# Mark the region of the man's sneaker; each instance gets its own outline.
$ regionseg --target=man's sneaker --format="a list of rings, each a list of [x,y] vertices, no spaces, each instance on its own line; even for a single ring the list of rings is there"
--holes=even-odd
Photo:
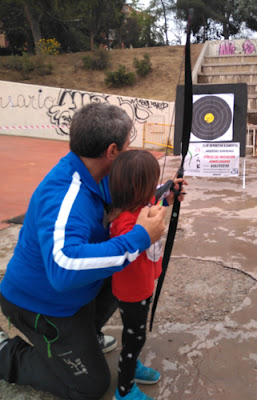
[[[7,345],[7,341],[9,338],[7,334],[7,333],[4,332],[1,328],[0,326],[0,351],[5,345],[6,343]]]
[[[126,396],[120,396],[118,389],[116,389],[115,394],[113,398],[113,400],[155,400],[144,393],[140,391],[140,390],[135,383],[134,383],[131,390],[130,391]]]
[[[106,335],[105,335],[101,332],[99,333],[98,334],[98,340],[103,353],[107,353],[113,350],[117,347],[117,341],[114,337]]]
[[[146,367],[139,361],[141,360],[137,360],[135,375],[135,382],[143,384],[154,384],[158,382],[161,376],[159,372],[151,368]]]

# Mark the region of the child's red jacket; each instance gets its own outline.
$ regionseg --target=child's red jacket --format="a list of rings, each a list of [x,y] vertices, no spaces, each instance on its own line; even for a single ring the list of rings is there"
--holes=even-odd
[[[158,241],[149,247],[150,248],[143,252],[135,261],[131,263],[121,271],[114,273],[112,277],[112,290],[115,297],[125,302],[138,302],[146,299],[152,295],[154,290],[154,281],[161,275],[162,251],[161,241]],[[136,222],[140,209],[136,210],[138,211],[132,212],[126,211],[121,213],[111,224],[110,229],[110,233],[111,237],[119,236],[128,232],[132,229]]]

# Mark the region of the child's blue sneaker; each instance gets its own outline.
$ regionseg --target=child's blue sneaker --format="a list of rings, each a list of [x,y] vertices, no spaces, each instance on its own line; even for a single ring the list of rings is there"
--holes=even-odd
[[[144,393],[140,391],[140,390],[135,383],[134,383],[131,390],[130,391],[126,396],[120,396],[118,389],[116,389],[115,394],[113,398],[113,400],[155,400]]]
[[[159,372],[151,368],[146,367],[139,361],[141,360],[137,360],[135,375],[135,382],[143,384],[154,384],[158,382],[161,376]]]

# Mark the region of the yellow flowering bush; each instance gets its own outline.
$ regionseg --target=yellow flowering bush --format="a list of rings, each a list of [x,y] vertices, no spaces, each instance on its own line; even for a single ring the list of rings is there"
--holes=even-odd
[[[40,50],[41,54],[48,55],[55,55],[59,54],[59,51],[61,47],[61,45],[55,38],[49,39],[43,39],[45,38],[41,39],[36,43],[37,48]]]

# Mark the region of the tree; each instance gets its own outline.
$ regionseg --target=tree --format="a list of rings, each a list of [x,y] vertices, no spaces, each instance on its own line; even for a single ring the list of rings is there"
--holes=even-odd
[[[173,8],[174,4],[174,0],[170,1],[164,0],[152,0],[149,6],[149,10],[154,10],[155,14],[159,21],[162,19],[164,20],[164,25],[163,30],[164,32],[166,45],[169,45],[168,32],[168,25],[169,27],[168,18],[170,13],[171,15]]]
[[[126,48],[130,48],[130,46],[136,48],[140,47],[140,40],[141,28],[138,20],[136,16],[131,16],[126,18],[126,19],[120,28],[117,32],[117,35],[119,39],[120,44],[123,43]]]
[[[124,0],[74,0],[71,5],[70,1],[64,0],[61,7],[61,13],[63,20],[67,20],[67,16],[69,21],[76,20],[77,24],[80,24],[80,28],[90,36],[90,46],[91,50],[94,50],[96,37],[100,41],[108,37],[111,30],[118,27],[122,24],[123,18],[122,8],[124,4]]]
[[[132,5],[128,9],[126,15],[125,13],[124,21],[119,31],[117,36],[120,36],[121,41],[128,47],[131,45],[134,47],[150,47],[160,45],[164,45],[162,29],[158,26],[158,15],[150,9],[150,7],[145,10],[138,6],[138,1],[133,0]]]
[[[187,20],[190,7],[194,9],[194,16],[192,26],[192,32],[197,42],[204,42],[208,39],[219,39],[221,34],[226,39],[228,39],[230,35],[236,34],[240,29],[240,19],[237,6],[237,0],[178,0],[174,6],[177,18]],[[221,24],[222,28],[221,32],[213,30],[213,22],[217,24]]]
[[[56,0],[1,0],[0,18],[3,24],[2,28],[6,33],[7,37],[11,37],[11,27],[17,26],[16,22],[19,22],[19,27],[22,27],[24,31],[23,39],[29,35],[33,38],[36,54],[39,50],[37,44],[42,37],[47,38],[57,37],[61,43],[63,48],[67,50],[71,47],[71,42],[82,41],[81,36],[82,33],[87,43],[87,37],[90,37],[90,48],[94,49],[96,37],[99,43],[105,40],[111,30],[121,25],[123,20],[122,8],[125,0],[72,0],[64,0],[60,1]]]
[[[239,32],[241,23],[241,19],[239,13],[238,14],[237,0],[220,0],[216,2],[216,13],[214,18],[213,19],[217,22],[222,24],[223,30],[222,34],[224,37],[224,39],[229,39],[229,35],[234,35]]]
[[[30,28],[31,33],[35,45],[36,53],[40,52],[37,46],[38,41],[42,38],[41,31],[40,23],[47,9],[51,9],[51,1],[45,0],[38,1],[36,0],[1,0],[1,10],[0,12],[1,20],[3,23],[6,34],[9,39],[13,30],[14,23],[19,22],[19,27],[24,33],[23,40],[27,36],[29,36],[28,29]],[[4,18],[10,9],[11,6],[13,12],[9,15],[9,19]]]
[[[212,13],[212,9],[208,5],[206,0],[178,0],[174,6],[174,10],[178,19],[181,20],[187,21],[189,13],[189,9],[192,8],[194,9],[194,15],[191,27],[192,33],[195,38],[197,42],[204,42],[207,38],[208,23],[208,19]]]
[[[30,35],[30,29],[28,25],[27,21],[24,15],[24,11],[22,7],[17,6],[17,2],[13,1],[6,2],[2,2],[0,9],[0,22],[1,20],[0,32],[5,34],[7,40],[8,40],[10,48],[13,54],[21,53],[23,47],[25,42],[31,43],[32,38]]]
[[[245,23],[248,28],[254,31],[257,31],[257,4],[256,0],[238,0],[238,12],[242,19]]]
[[[42,39],[40,24],[40,22],[46,10],[46,5],[44,1],[40,2],[33,0],[23,0],[22,3],[23,3],[24,11],[26,17],[32,32],[33,37],[35,46],[36,54],[39,54],[40,52],[38,45],[39,40]]]

